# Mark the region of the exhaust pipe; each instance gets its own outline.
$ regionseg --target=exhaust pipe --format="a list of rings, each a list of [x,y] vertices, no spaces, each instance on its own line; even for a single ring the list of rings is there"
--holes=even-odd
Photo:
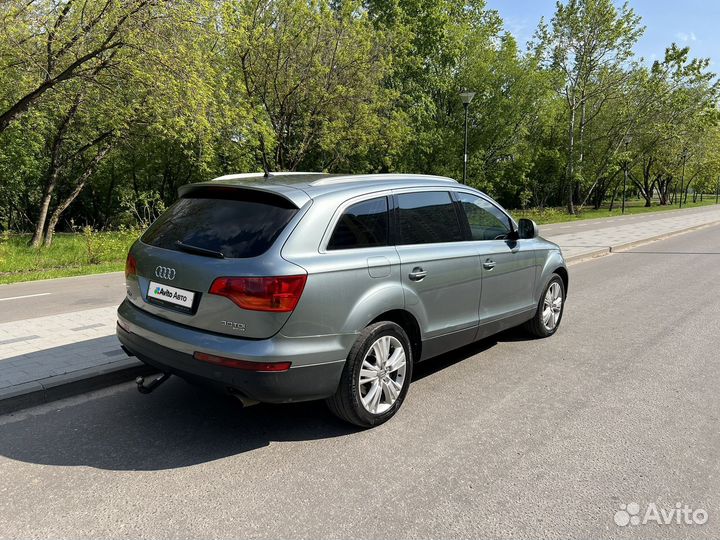
[[[146,386],[144,377],[138,376],[135,381],[137,386],[138,391],[143,394],[148,394],[152,392],[156,389],[168,379],[172,375],[169,373],[163,373],[162,375],[153,380]]]
[[[227,392],[232,396],[239,400],[244,408],[250,407],[259,403],[259,401],[251,399],[245,396],[237,390],[231,387],[227,388]]]

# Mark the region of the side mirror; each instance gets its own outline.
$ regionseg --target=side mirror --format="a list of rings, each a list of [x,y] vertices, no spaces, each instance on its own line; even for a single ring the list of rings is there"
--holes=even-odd
[[[518,227],[518,233],[520,239],[530,239],[538,237],[539,233],[539,229],[536,223],[529,219],[523,218],[519,220]]]

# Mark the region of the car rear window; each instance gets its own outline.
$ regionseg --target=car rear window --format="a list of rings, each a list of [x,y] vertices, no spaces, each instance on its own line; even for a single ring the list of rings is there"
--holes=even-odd
[[[142,237],[142,243],[166,249],[181,251],[180,244],[221,254],[227,258],[247,258],[259,256],[268,250],[298,210],[294,205],[282,197],[257,191],[232,188],[203,188],[191,192],[176,202],[152,224]]]

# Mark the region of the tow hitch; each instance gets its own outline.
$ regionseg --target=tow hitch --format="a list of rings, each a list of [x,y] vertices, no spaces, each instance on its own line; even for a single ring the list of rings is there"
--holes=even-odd
[[[172,375],[169,373],[164,373],[158,377],[153,380],[146,386],[144,377],[138,376],[135,381],[137,385],[138,391],[143,394],[148,394],[152,392],[169,378]]]

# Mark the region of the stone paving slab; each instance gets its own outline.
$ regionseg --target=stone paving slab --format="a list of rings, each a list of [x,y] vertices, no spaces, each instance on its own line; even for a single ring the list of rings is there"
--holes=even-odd
[[[116,306],[107,307],[40,317],[4,323],[0,323],[0,366],[14,357],[80,342],[90,341],[108,336],[114,333],[116,321]],[[110,350],[110,343],[101,345],[90,344],[86,349],[86,356]],[[55,356],[62,356],[65,351],[59,351]],[[116,340],[113,348],[118,349]]]

